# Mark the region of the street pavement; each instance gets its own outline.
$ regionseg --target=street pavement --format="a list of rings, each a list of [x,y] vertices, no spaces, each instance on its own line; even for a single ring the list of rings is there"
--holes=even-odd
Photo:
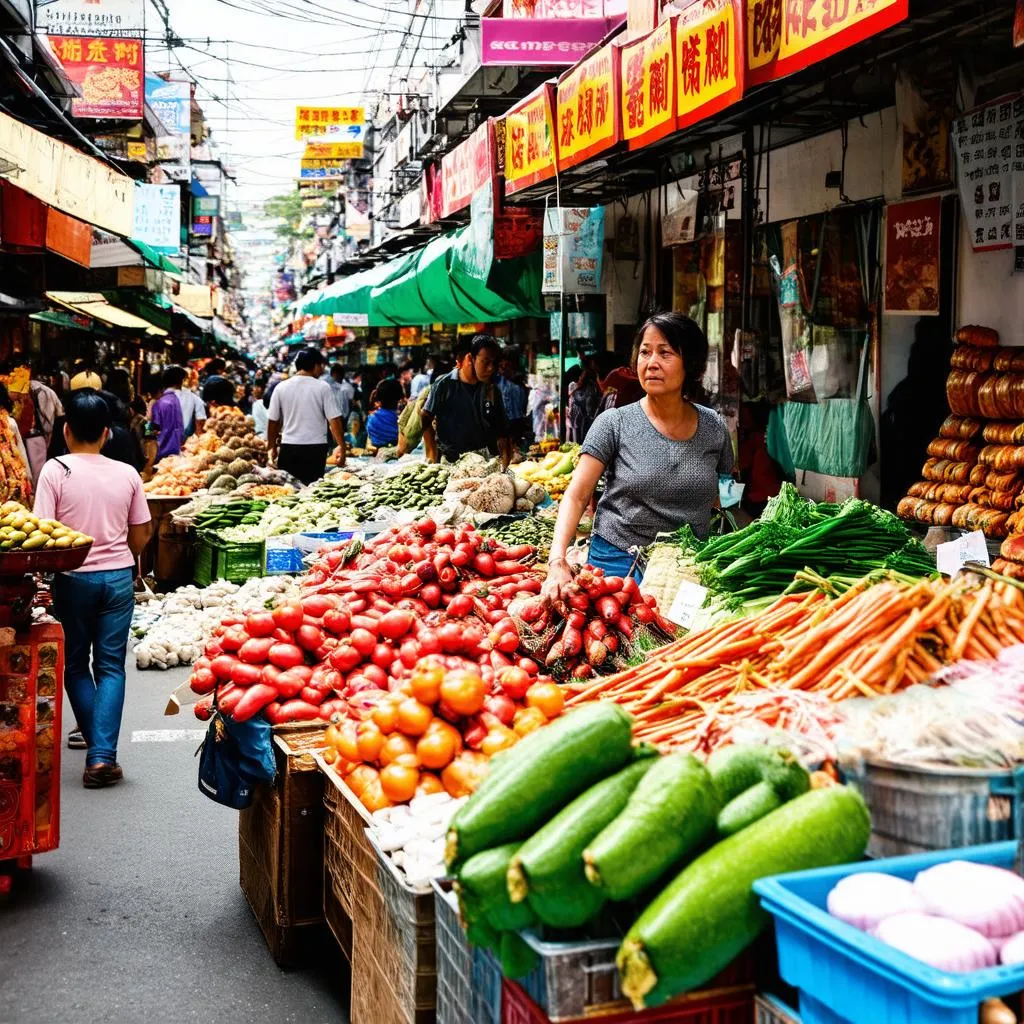
[[[314,964],[285,972],[275,965],[239,885],[236,812],[216,805],[199,792],[196,781],[200,724],[189,711],[175,717],[162,716],[168,693],[187,678],[187,670],[137,672],[129,655],[128,690],[119,754],[126,781],[108,790],[85,790],[80,783],[85,751],[62,750],[61,839],[59,850],[36,856],[32,870],[17,876],[11,896],[0,898],[0,1024],[165,1024],[192,1021],[221,1024],[345,1022],[347,1001],[344,963],[328,934]],[[65,723],[73,720],[65,701]],[[178,739],[165,730],[186,731]]]

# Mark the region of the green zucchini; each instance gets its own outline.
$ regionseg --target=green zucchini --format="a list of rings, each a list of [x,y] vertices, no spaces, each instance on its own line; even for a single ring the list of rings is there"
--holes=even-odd
[[[521,979],[527,975],[536,967],[538,960],[537,954],[516,932],[506,931],[501,934],[499,956],[502,972],[505,977],[514,980]]]
[[[604,893],[589,884],[584,871],[583,852],[591,841],[622,811],[638,783],[656,761],[650,757],[643,757],[625,769],[593,786],[566,807],[523,844],[510,862],[508,872],[508,892],[514,904],[528,899],[540,921],[550,926],[562,928],[580,927],[592,919],[606,900]]]
[[[712,835],[720,808],[714,785],[705,766],[690,753],[676,753],[658,760],[636,786],[624,809],[589,845],[583,854],[587,879],[611,900],[624,901],[636,896],[695,850]]]
[[[494,929],[500,931],[527,928],[537,923],[529,904],[514,905],[510,900],[506,884],[506,878],[510,861],[521,845],[512,843],[476,854],[460,868],[455,885],[459,897],[462,916],[466,920],[475,921],[483,919]]]
[[[790,751],[763,745],[738,745],[715,751],[708,760],[707,765],[722,804],[722,809],[717,826],[718,834],[723,837],[734,834],[788,801],[807,792],[810,787],[809,774]]]
[[[627,765],[632,757],[632,719],[618,704],[603,701],[573,711],[530,734],[495,759],[485,781],[455,816],[447,836],[446,861],[450,869],[482,850],[528,837],[561,808],[592,785]]]
[[[722,810],[717,819],[717,834],[724,838],[742,830],[782,806],[783,801],[769,782],[761,782],[746,790],[727,804]]]
[[[721,841],[684,868],[640,916],[627,935],[616,956],[623,991],[637,1009],[656,1006],[713,978],[759,935],[771,919],[752,890],[753,882],[766,876],[857,861],[864,855],[870,834],[870,819],[864,801],[852,787],[829,787],[800,796],[735,835]]]

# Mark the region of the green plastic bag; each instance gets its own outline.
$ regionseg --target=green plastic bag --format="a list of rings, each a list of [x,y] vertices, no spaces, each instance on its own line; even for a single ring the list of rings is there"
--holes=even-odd
[[[781,409],[786,440],[794,468],[832,476],[854,478],[862,476],[868,467],[874,436],[874,421],[868,404],[864,400],[837,398],[814,404],[787,402]]]

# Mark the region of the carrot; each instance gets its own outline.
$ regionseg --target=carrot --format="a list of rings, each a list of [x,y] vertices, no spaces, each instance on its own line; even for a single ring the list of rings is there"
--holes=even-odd
[[[951,651],[951,660],[959,660],[962,656],[971,636],[972,631],[977,623],[985,607],[987,599],[991,591],[991,584],[986,584],[976,599],[973,606],[966,616],[961,624]]]

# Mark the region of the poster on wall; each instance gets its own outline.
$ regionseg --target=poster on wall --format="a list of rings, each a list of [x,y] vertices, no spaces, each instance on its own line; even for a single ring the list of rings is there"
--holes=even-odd
[[[591,294],[602,293],[601,284],[605,230],[605,211],[603,207],[588,208],[549,208],[545,211],[543,257],[542,293]]]
[[[884,297],[883,312],[890,315],[938,316],[940,312],[940,256],[941,198],[937,196],[907,202],[891,204],[886,209],[886,241]]]
[[[136,184],[133,225],[133,238],[143,242],[158,252],[170,255],[178,253],[181,243],[180,233],[181,213],[181,192],[178,184],[164,185]]]
[[[957,182],[969,237],[974,251],[986,251],[1011,248],[1016,244],[1024,244],[1024,93],[1006,96],[964,113],[953,122],[951,135],[956,158]]]

